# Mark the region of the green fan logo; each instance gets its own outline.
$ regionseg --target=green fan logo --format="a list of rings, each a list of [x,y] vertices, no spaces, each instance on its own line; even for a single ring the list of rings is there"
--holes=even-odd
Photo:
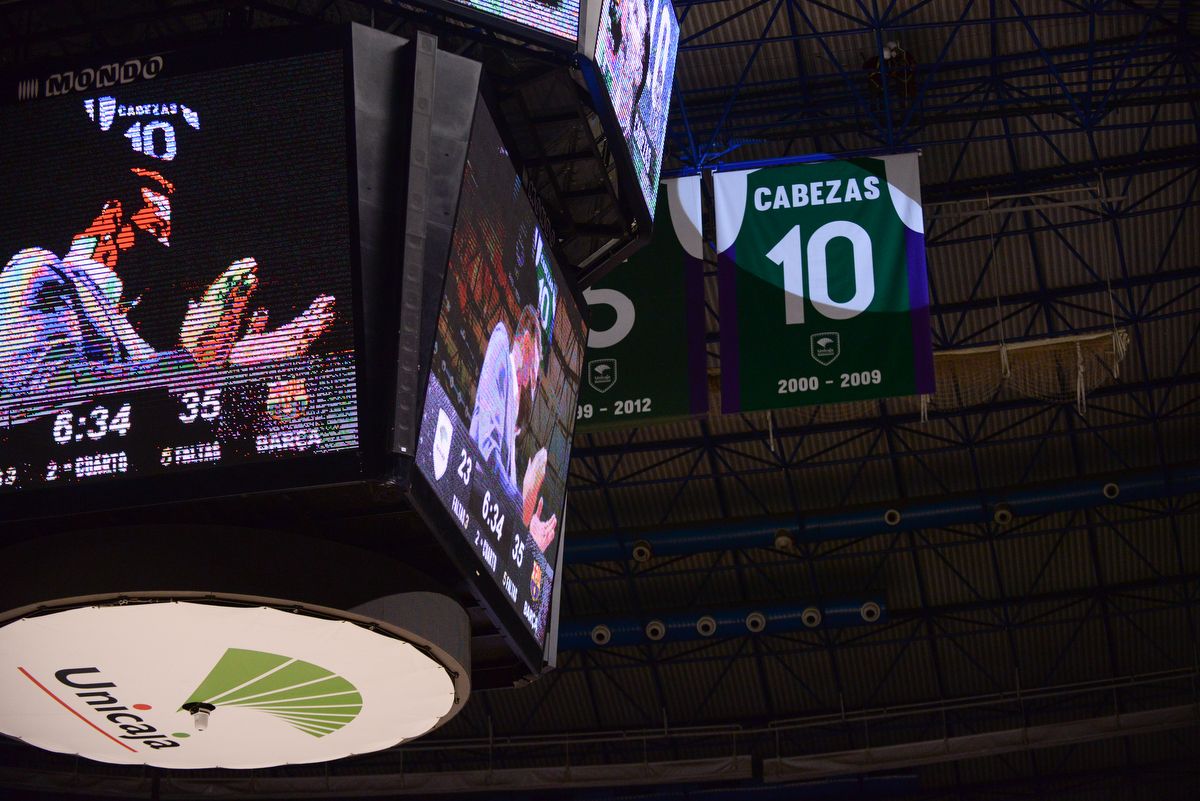
[[[344,678],[314,664],[280,655],[244,649],[229,648],[183,705],[235,706],[258,710],[273,715],[309,735],[321,737],[339,730],[355,719],[362,710],[362,697],[354,685]]]

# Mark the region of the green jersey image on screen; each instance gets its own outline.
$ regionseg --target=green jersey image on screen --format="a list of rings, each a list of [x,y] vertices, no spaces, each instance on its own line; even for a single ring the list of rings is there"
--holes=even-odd
[[[932,354],[920,189],[916,154],[811,163],[714,174],[721,331],[722,408],[724,412],[759,410],[929,393],[933,390]]]

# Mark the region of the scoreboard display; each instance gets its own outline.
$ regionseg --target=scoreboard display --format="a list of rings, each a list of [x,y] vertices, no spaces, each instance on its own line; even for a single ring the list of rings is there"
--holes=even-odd
[[[213,527],[254,521],[280,542],[311,526],[316,540],[345,540],[396,562],[393,589],[420,586],[489,612],[471,628],[472,674],[479,686],[504,686],[554,663],[568,468],[586,334],[576,288],[557,260],[558,239],[539,218],[483,97],[481,64],[444,50],[426,33],[411,41],[363,26],[348,25],[249,33],[242,43],[190,44],[158,53],[89,55],[0,77],[0,515],[14,539],[40,542],[43,529],[154,527],[171,549],[182,547],[179,502],[235,496],[203,507]],[[270,573],[255,563],[219,579],[253,596]],[[245,495],[327,486],[284,511],[278,498]],[[216,579],[197,576],[174,588],[210,592]],[[319,508],[339,525],[318,526],[306,509]]]
[[[417,447],[416,466],[438,504],[465,543],[476,577],[497,592],[493,596],[532,638],[541,653],[553,624],[554,596],[563,538],[567,471],[586,332],[578,306],[531,207],[483,99],[477,100],[440,306]]]
[[[110,483],[122,478],[187,473],[236,464],[257,464],[355,450],[359,445],[345,61],[343,49],[332,46],[224,63],[207,54],[174,53],[65,71],[21,82],[13,101],[0,107],[0,264],[0,496],[53,485]]]
[[[516,30],[534,32],[554,43],[573,45],[577,42],[580,11],[580,0],[439,0],[433,0],[434,4],[454,10],[463,10],[474,13],[494,26],[496,22],[505,23]]]
[[[595,4],[589,14],[584,52],[599,83],[619,127],[642,198],[652,220],[656,207],[679,35],[679,27],[671,0],[592,0]]]

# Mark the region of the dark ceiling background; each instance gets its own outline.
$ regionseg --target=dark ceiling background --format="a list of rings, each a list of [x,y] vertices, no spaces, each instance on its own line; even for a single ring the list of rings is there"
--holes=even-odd
[[[812,153],[864,154],[920,150],[939,389],[934,397],[699,419],[577,437],[571,481],[563,653],[558,671],[523,689],[480,693],[446,729],[403,748],[333,764],[251,772],[148,773],[68,760],[14,745],[0,746],[0,779],[51,789],[183,796],[423,794],[483,790],[490,798],[663,798],[1182,799],[1200,796],[1200,390],[1200,14],[1191,2],[1173,0],[676,0],[681,39],[669,140],[673,170]],[[405,31],[415,19],[396,3],[328,0],[53,2],[0,3],[0,63],[223,29],[349,21]],[[890,41],[907,53],[898,72],[879,74],[878,57]],[[464,53],[508,46],[461,32]],[[641,630],[653,618],[670,623],[670,635],[652,643]],[[718,332],[714,275],[708,277],[708,332]],[[864,601],[879,602],[883,615],[868,625],[859,612]],[[809,628],[798,617],[808,606],[823,610],[822,624]],[[597,646],[590,634],[601,623],[615,634],[611,645]],[[719,352],[710,335],[710,382],[716,393]],[[767,627],[751,634],[743,620],[762,611]],[[693,626],[706,613],[718,624],[705,638]]]

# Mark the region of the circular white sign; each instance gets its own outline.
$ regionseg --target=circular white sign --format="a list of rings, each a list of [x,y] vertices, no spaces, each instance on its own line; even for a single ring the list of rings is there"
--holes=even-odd
[[[390,747],[428,732],[450,711],[456,694],[444,666],[406,642],[347,621],[334,621],[263,607],[232,607],[180,602],[163,602],[73,609],[19,620],[0,628],[0,731],[35,746],[105,762],[175,768],[254,768],[331,760]]]

